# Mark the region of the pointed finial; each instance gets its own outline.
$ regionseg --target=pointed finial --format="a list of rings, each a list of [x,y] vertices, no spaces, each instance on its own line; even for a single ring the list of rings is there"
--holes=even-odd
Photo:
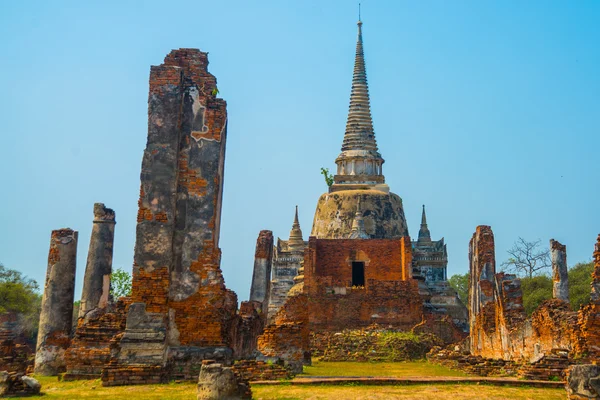
[[[359,1],[358,6],[358,20],[360,24],[361,21],[361,4]]]
[[[360,204],[361,206],[361,198],[359,195],[357,205],[357,213],[360,213],[361,209]]]
[[[290,233],[288,244],[290,250],[300,250],[304,248],[304,242],[302,237],[302,233],[299,222],[298,213],[298,207],[296,204],[294,221]]]
[[[425,205],[423,205],[422,208],[422,217],[421,224],[418,236],[418,241],[430,241],[430,232],[427,226],[427,223],[425,209]]]

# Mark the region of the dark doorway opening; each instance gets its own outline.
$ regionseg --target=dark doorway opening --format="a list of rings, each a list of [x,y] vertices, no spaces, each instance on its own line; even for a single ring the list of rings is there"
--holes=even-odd
[[[352,262],[352,286],[365,286],[364,267],[364,262]]]

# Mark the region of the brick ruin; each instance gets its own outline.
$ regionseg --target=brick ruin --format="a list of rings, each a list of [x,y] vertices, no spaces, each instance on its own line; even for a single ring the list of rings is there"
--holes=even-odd
[[[461,342],[468,334],[469,359],[461,361],[486,375],[496,367],[521,369],[523,376],[547,378],[566,368],[573,359],[598,360],[600,346],[600,235],[596,247],[591,302],[576,312],[569,310],[566,247],[552,239],[554,298],[543,303],[529,319],[524,312],[520,280],[514,275],[496,272],[494,238],[490,226],[478,226],[469,246],[470,275],[468,312],[446,280],[447,253],[443,240],[432,242],[423,211],[419,240],[411,242],[400,196],[390,192],[382,172],[383,160],[377,149],[371,118],[360,25],[348,122],[333,186],[319,198],[309,241],[304,242],[296,214],[289,240],[274,243],[273,232],[263,229],[257,239],[250,299],[238,305],[237,295],[226,287],[220,266],[221,252],[219,245],[227,124],[226,102],[217,96],[216,78],[208,72],[208,54],[191,48],[171,51],[160,66],[151,66],[148,107],[148,139],[142,162],[131,297],[112,300],[109,294],[115,222],[115,212],[96,203],[79,318],[72,338],[71,332],[77,232],[69,229],[53,230],[34,371],[51,376],[65,371],[64,380],[102,378],[103,386],[158,383],[173,379],[197,381],[202,364],[219,363],[245,378],[262,376],[279,377],[302,371],[321,340],[345,329],[366,329],[374,324],[394,330],[437,335],[444,344]],[[269,368],[270,360],[280,367]]]
[[[227,118],[225,101],[217,97],[216,78],[207,71],[208,61],[207,54],[194,49],[181,49],[170,52],[162,65],[151,67],[148,116],[148,142],[143,157],[131,300],[127,315],[125,332],[114,343],[110,364],[103,372],[103,384],[161,381],[167,378],[197,379],[202,359],[212,358],[227,364],[233,360],[231,332],[237,317],[237,295],[226,288],[220,267],[220,250],[218,246],[222,197]]]
[[[553,376],[564,377],[567,368],[571,364],[598,360],[600,333],[600,300],[592,296],[592,301],[577,311],[572,311],[568,301],[568,290],[566,256],[566,247],[558,242],[551,239],[551,249],[553,266],[554,298],[543,302],[528,319],[523,308],[522,292],[519,279],[513,275],[502,273],[496,273],[495,262],[494,237],[490,226],[478,226],[469,245],[470,273],[469,301],[470,305],[470,326],[469,349],[471,355],[493,360],[503,360],[521,365],[519,374],[528,378],[547,379]],[[598,282],[600,267],[600,235],[594,251],[595,267],[592,285],[592,294]]]
[[[104,385],[156,383],[172,379],[197,380],[202,361],[208,359],[229,365],[236,359],[253,357],[266,315],[269,291],[270,259],[273,245],[272,234],[257,246],[257,263],[266,263],[262,276],[257,277],[257,284],[263,282],[261,301],[242,302],[238,313],[236,293],[226,288],[220,267],[219,240],[227,118],[225,101],[217,97],[216,78],[207,71],[207,54],[195,49],[181,49],[170,52],[162,65],[151,67],[148,109],[148,139],[142,162],[141,183],[131,297],[113,300],[109,295],[115,220],[115,212],[99,203],[94,206],[94,218],[79,316],[74,334],[70,338],[75,270],[76,232],[65,230],[53,231],[35,370],[52,376],[66,370],[65,380],[102,378]]]
[[[52,231],[51,237],[47,271],[42,300],[35,359],[35,373],[42,375],[54,375],[65,371],[64,354],[70,343],[73,310],[78,232],[67,228]]]

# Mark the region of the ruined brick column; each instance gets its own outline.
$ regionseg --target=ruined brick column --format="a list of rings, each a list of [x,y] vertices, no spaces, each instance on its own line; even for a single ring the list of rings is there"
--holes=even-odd
[[[79,317],[82,317],[89,311],[96,308],[104,308],[108,305],[110,286],[110,276],[112,272],[112,263],[115,222],[115,212],[111,209],[107,208],[101,203],[94,203],[94,217],[89,249],[84,280],[79,313]]]
[[[494,236],[490,226],[478,225],[469,244],[470,279],[469,288],[469,310],[470,340],[471,352],[476,355],[481,349],[481,330],[488,331],[495,328],[495,322],[496,310],[494,305],[495,267],[495,251]]]
[[[265,312],[268,305],[269,300],[271,276],[273,245],[273,236],[272,231],[266,230],[262,230],[259,234],[257,240],[255,252],[254,266],[252,282],[250,294],[250,301],[262,302]]]
[[[594,302],[600,302],[600,233],[597,239],[597,243],[595,244],[593,256],[595,264],[594,270],[592,274],[591,293],[591,300]]]
[[[148,139],[142,162],[141,181],[132,284],[131,304],[128,309],[126,328],[111,366],[103,371],[103,385],[140,384],[161,381],[167,376],[172,379],[196,380],[202,360],[208,358],[231,363],[232,328],[237,317],[237,295],[226,288],[220,267],[221,253],[219,245],[227,124],[226,102],[218,97],[216,78],[208,70],[208,53],[195,49],[178,49],[170,52],[160,66],[151,66],[148,105]]]
[[[42,300],[34,369],[36,374],[45,375],[56,375],[65,370],[64,353],[69,344],[72,322],[76,265],[76,257],[78,232],[67,228],[52,231],[48,261],[48,266]]]
[[[569,302],[568,271],[567,265],[566,246],[552,239],[550,241],[552,267],[553,289],[553,297],[557,299]]]

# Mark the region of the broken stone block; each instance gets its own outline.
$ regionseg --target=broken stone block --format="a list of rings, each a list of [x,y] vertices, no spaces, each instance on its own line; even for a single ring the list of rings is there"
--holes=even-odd
[[[21,380],[25,385],[27,388],[27,392],[29,392],[32,394],[38,395],[40,392],[42,387],[38,380],[32,377],[28,376],[23,376],[22,375]]]
[[[568,399],[577,400],[600,399],[600,366],[588,364],[586,365],[574,365],[569,368],[566,388],[567,388]]]
[[[198,391],[197,400],[226,400],[251,399],[251,395],[248,384],[236,375],[231,367],[225,367],[221,364],[212,364],[204,363],[199,374],[198,387]]]

